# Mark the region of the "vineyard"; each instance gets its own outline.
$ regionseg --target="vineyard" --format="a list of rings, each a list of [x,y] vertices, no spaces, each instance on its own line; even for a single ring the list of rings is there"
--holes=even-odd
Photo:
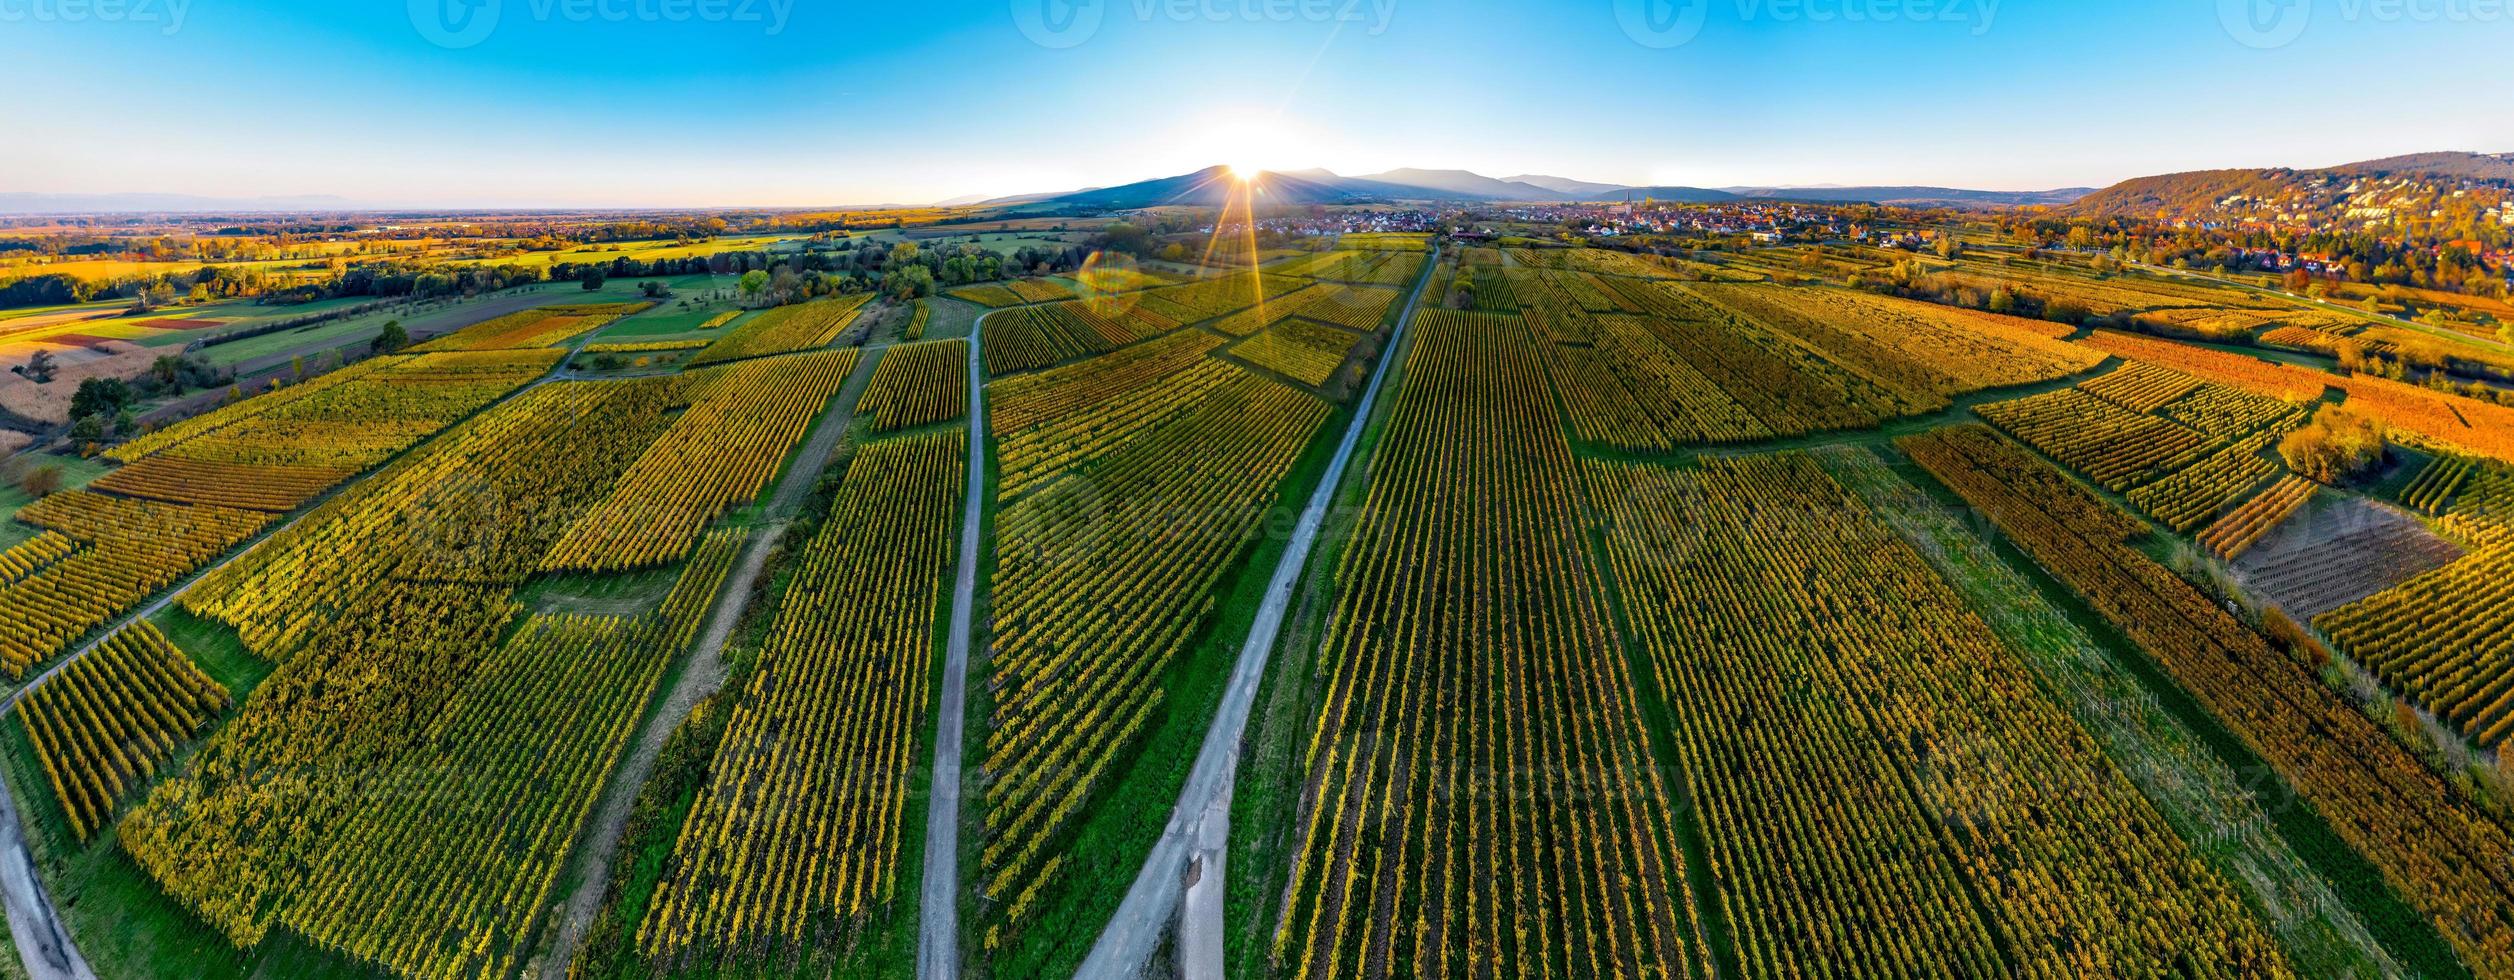
[[[2305,421],[2302,412],[2289,404],[2134,361],[2120,369],[2070,388],[2022,399],[1979,406],[1975,411],[1994,425],[2109,490],[2123,493],[2134,507],[2177,531],[2192,531],[2219,519],[2284,471],[2269,451],[2279,438]]]
[[[2476,549],[2467,556],[2313,619],[2332,640],[2382,678],[2387,687],[2413,698],[2440,721],[2482,748],[2508,754],[2514,737],[2514,469],[2440,458],[2420,480],[2445,472],[2416,492],[2445,515],[2439,526],[2469,542]]]
[[[2294,306],[2224,287],[2156,278],[2120,276],[2098,279],[2007,266],[1993,267],[1969,264],[1937,274],[1987,295],[1995,289],[2006,289],[2020,298],[2045,303],[2072,303],[2096,316],[2139,315],[2166,321],[2197,316],[2247,314],[2245,329],[2287,320],[2297,312]]]
[[[1652,279],[1679,279],[1677,272],[1653,259],[1616,251],[1595,248],[1545,249],[1510,248],[1503,251],[1507,261],[1518,266],[1602,275]]]
[[[654,379],[631,382],[542,386],[480,415],[313,509],[303,520],[203,579],[181,602],[192,613],[237,627],[249,650],[274,662],[290,660],[312,633],[338,626],[320,610],[348,608],[389,582],[406,581],[453,587],[521,579],[533,570],[579,515],[606,497],[618,478],[669,425],[670,380]]]
[[[2473,460],[2449,456],[2439,456],[2429,462],[2399,495],[2400,502],[2405,506],[2431,516],[2439,516],[2445,513],[2460,488],[2478,466]]]
[[[1165,381],[1207,362],[1206,354],[1220,346],[1220,339],[1198,331],[1182,331],[1071,365],[998,381],[989,385],[988,407],[997,433],[1019,433],[1073,417],[1094,407],[1139,399],[1144,391],[1158,391]]]
[[[1054,302],[1078,298],[1076,286],[1070,283],[1049,279],[1017,279],[1006,283],[1007,288],[1025,303]]]
[[[1111,382],[1103,390],[1108,397],[1068,415],[1019,430],[1007,427],[1001,439],[1002,492],[1008,497],[1027,491],[1062,474],[1100,460],[1142,434],[1207,410],[1216,398],[1268,401],[1285,400],[1286,388],[1218,358],[1139,386],[1123,386],[1125,381]],[[1017,408],[1012,414],[1018,417],[1027,411]]]
[[[1882,380],[1913,396],[1934,395],[1944,397],[2062,377],[2094,367],[2102,359],[2050,337],[2025,320],[1840,290],[1788,289],[1748,285],[1700,285],[1691,289],[1727,310],[1816,347],[1845,369]]]
[[[957,288],[946,292],[948,296],[991,308],[1002,308],[1021,305],[1027,302],[1021,295],[1001,284],[990,283]]]
[[[2194,392],[2206,383],[2195,377],[2138,361],[2126,361],[2119,369],[2079,384],[2077,388],[2131,412],[2143,415],[2151,413]]]
[[[503,975],[517,968],[577,834],[670,663],[691,640],[742,544],[742,531],[716,531],[701,542],[653,611],[612,615],[525,612],[514,596],[580,513],[597,505],[671,424],[670,381],[545,386],[484,413],[346,491],[204,580],[180,600],[189,611],[237,627],[248,648],[277,667],[183,774],[160,784],[120,824],[123,847],[171,896],[242,948],[280,926],[320,947],[404,975]],[[261,773],[322,772],[325,778],[270,780]]]
[[[679,410],[669,426],[631,466],[600,505],[585,512],[540,562],[544,571],[612,572],[679,561],[707,526],[732,508],[759,495],[854,371],[859,354],[845,349],[750,361],[690,372],[668,380],[629,382],[671,388],[666,410]]]
[[[964,482],[966,436],[951,432],[869,444],[849,466],[826,521],[804,551],[709,769],[708,780],[681,829],[668,868],[636,938],[643,955],[668,961],[713,951],[728,958],[827,942],[841,929],[894,905],[914,768],[924,741],[935,639]]]
[[[1166,273],[1156,273],[1121,264],[1107,264],[1111,257],[1104,253],[1095,256],[1086,262],[1084,267],[1073,276],[1083,288],[1086,296],[1130,292],[1180,282],[1179,277]]]
[[[666,340],[637,342],[598,342],[585,345],[581,353],[594,354],[644,354],[663,353],[701,349],[709,346],[714,342],[703,339]]]
[[[1266,271],[1270,275],[1290,276],[1329,282],[1391,286],[1410,285],[1419,274],[1424,261],[1422,254],[1381,250],[1345,250],[1318,253],[1279,263]]]
[[[2391,357],[2400,354],[2396,345],[2351,333],[2350,328],[2332,324],[2321,327],[2283,326],[2264,332],[2257,338],[2262,344],[2312,352],[2337,357],[2343,350],[2353,347],[2363,353]]]
[[[1271,305],[1274,300],[1309,284],[1306,280],[1286,275],[1245,273],[1227,275],[1189,284],[1152,290],[1141,294],[1138,301],[1147,312],[1178,324],[1193,324],[1248,308]]]
[[[989,377],[1046,367],[1114,349],[1177,329],[1178,322],[1124,296],[1026,307],[996,317],[988,322],[983,350]]]
[[[1463,246],[1427,235],[1270,231],[1265,248],[1221,242],[1192,280],[1099,255],[1078,272],[965,286],[903,305],[866,292],[723,315],[724,282],[661,320],[643,303],[549,306],[498,317],[139,433],[51,487],[3,487],[17,545],[0,550],[0,675],[22,682],[8,771],[30,814],[37,879],[109,976],[183,945],[169,975],[370,974],[399,977],[900,975],[920,941],[956,941],[973,977],[1062,976],[1138,940],[1162,966],[1219,942],[1233,977],[2369,976],[2514,973],[2514,408],[2445,388],[2317,368],[2105,327],[2128,323],[2329,353],[2377,343],[2350,320],[2191,280],[2071,274],[1958,217],[1971,259],[1841,245],[1741,249],[1671,237],[1578,238],[1513,216]],[[2297,430],[2333,404],[2377,421],[2398,445],[2360,474],[2311,479]],[[1006,218],[1006,241],[1100,241],[1060,215]],[[963,808],[932,807],[937,749],[964,760]],[[1158,213],[1139,231],[1166,256],[1206,235]],[[1137,885],[1189,894],[1140,936]],[[1239,736],[1218,783],[1198,746]],[[1987,313],[1993,287],[2050,321]]]
[[[2078,343],[2122,358],[2180,372],[2210,382],[2289,403],[2303,403],[2319,398],[2336,379],[2320,372],[2261,360],[2253,357],[2115,331],[2096,330],[2091,337]]]
[[[2352,411],[2380,421],[2394,437],[2444,451],[2474,454],[2503,462],[2514,462],[2514,409],[2367,375],[2355,375],[2333,381],[2346,393],[2345,405]]]
[[[2486,550],[2314,620],[2316,626],[2382,678],[2386,686],[2409,696],[2481,748],[2496,750],[2514,736],[2514,627],[2514,549]]]
[[[919,299],[913,302],[908,322],[902,327],[902,338],[909,342],[922,341],[931,319],[933,305],[929,300]]]
[[[1309,739],[1291,875],[1270,941],[1275,971],[1293,977],[1502,975],[1707,976],[1713,972],[1674,827],[1670,791],[1651,764],[1636,689],[1582,542],[1579,473],[1546,398],[1542,361],[1517,321],[1428,311],[1415,325],[1414,347],[1383,445],[1371,460],[1370,491],[1336,580],[1341,585],[1319,663],[1330,687]]]
[[[1338,328],[1307,320],[1287,319],[1278,322],[1261,333],[1229,348],[1231,354],[1256,366],[1279,373],[1314,387],[1324,385],[1342,365],[1360,341],[1360,336]]]
[[[2306,479],[2291,475],[2282,479],[2276,486],[2219,519],[2198,536],[2199,541],[2209,552],[2222,560],[2232,561],[2239,558],[2277,526],[2308,503],[2318,485]]]
[[[835,343],[857,319],[873,295],[869,293],[857,293],[835,298],[779,307],[760,314],[723,336],[691,361],[695,367],[775,354],[816,349]]]
[[[2093,367],[2102,357],[2064,344],[2016,320],[1837,291],[1763,286],[1646,283],[1619,294],[1646,314],[1591,314],[1569,289],[1518,289],[1520,314],[1541,341],[1552,378],[1580,440],[1625,450],[1663,451],[1677,446],[1730,443],[1874,426],[1891,419],[1943,410],[1955,394],[2056,379]]]
[[[989,905],[981,935],[984,949],[1000,952],[1019,940],[1077,864],[1095,857],[1070,851],[1072,830],[1100,796],[1135,764],[1142,736],[1163,708],[1178,659],[1215,614],[1213,592],[1247,552],[1284,479],[1330,414],[1319,398],[1205,355],[1219,340],[1200,331],[1185,331],[1073,365],[996,382],[989,391],[1000,468],[993,585],[993,659],[986,682],[993,700],[983,747],[973,759],[987,778],[974,882]]]
[[[144,621],[109,637],[95,652],[77,661],[29,693],[17,706],[18,715],[74,833],[85,839],[107,824],[121,800],[149,780],[172,754],[231,704],[227,691],[200,671],[190,658]]]
[[[895,346],[884,353],[858,408],[870,416],[875,431],[891,431],[934,424],[960,418],[967,411],[967,342],[954,340]]]
[[[1410,252],[1424,252],[1428,250],[1429,235],[1418,233],[1406,233],[1386,232],[1382,233],[1349,233],[1339,237],[1338,244],[1341,248],[1357,250],[1372,250]]]
[[[1377,332],[1400,296],[1398,289],[1321,283],[1289,294],[1265,304],[1227,316],[1210,324],[1211,329],[1236,336],[1247,336],[1282,320],[1299,317],[1328,323],[1361,333]]]
[[[2344,328],[2364,322],[2344,314],[2276,308],[2262,309],[2239,309],[2214,306],[2204,306],[2147,311],[2131,318],[2146,329],[2172,336],[2194,336],[2211,340],[2238,341],[2259,332],[2264,340],[2283,331],[2312,331]],[[2293,333],[2282,334],[2293,339]]]
[[[21,508],[16,519],[48,531],[0,554],[0,568],[17,569],[0,589],[0,671],[22,680],[31,669],[61,654],[85,636],[259,532],[272,518],[267,513],[215,507],[178,505],[112,497],[84,491],[66,491]]]
[[[2282,653],[2199,591],[2130,546],[2143,531],[2134,520],[2074,484],[2056,470],[1980,428],[1960,428],[1902,440],[1900,446],[2135,642],[2314,806],[2335,832],[2369,860],[2403,901],[2427,919],[2477,973],[2500,974],[2514,969],[2514,923],[2504,912],[2514,905],[2514,834],[2461,796],[2364,715],[2338,698],[2306,666]]]
[[[1806,456],[1710,461],[1698,473],[1592,463],[1592,497],[1610,510],[1609,555],[1636,630],[1672,706],[1688,796],[1698,804],[1721,900],[1747,974],[1782,976],[1836,972],[1847,962],[1879,975],[2155,975],[2201,959],[2240,975],[2285,975],[2283,958],[2226,883],[2204,868],[2070,718],[2042,696],[2031,673],[1915,552]],[[1830,873],[1810,878],[1793,872],[1820,854]]]
[[[293,510],[341,482],[405,450],[548,372],[563,354],[557,351],[492,351],[380,357],[299,385],[243,401],[128,442],[109,455],[126,464],[95,483],[96,490],[179,503],[202,504],[278,512]]]
[[[542,349],[602,327],[615,320],[650,309],[653,303],[640,303],[546,306],[494,318],[411,348],[414,353]]]

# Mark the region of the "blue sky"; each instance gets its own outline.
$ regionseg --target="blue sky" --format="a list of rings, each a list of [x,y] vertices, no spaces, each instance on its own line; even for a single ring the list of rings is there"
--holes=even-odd
[[[2149,173],[2217,166],[2323,165],[2424,149],[2514,150],[2514,120],[2496,80],[2514,43],[2514,7],[2483,0],[1450,0],[1108,0],[1076,8],[1061,0],[0,0],[0,133],[0,191],[158,191],[230,196],[336,194],[362,203],[597,206],[903,203],[1124,182],[1225,162],[1358,173],[1403,166],[1546,173],[1607,182],[1690,184],[1920,183],[2007,190],[2098,184]],[[2254,3],[2259,21],[2223,15]]]

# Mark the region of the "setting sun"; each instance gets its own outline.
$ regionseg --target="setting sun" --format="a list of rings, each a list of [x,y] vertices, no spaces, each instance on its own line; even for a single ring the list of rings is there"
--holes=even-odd
[[[1194,156],[1207,165],[1222,163],[1231,179],[1246,184],[1266,172],[1322,165],[1317,141],[1272,110],[1240,107],[1219,107],[1185,123],[1175,138],[1180,145],[1197,148]]]

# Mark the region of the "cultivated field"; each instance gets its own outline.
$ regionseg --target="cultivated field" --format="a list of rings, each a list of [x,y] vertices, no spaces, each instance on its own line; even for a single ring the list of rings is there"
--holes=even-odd
[[[912,977],[950,952],[973,980],[1071,976],[1109,949],[1162,949],[1248,977],[2349,976],[2514,975],[2514,412],[2433,369],[2367,368],[2368,326],[2233,286],[1846,246],[1645,251],[1564,243],[1553,224],[1490,235],[1284,233],[1188,262],[1093,254],[1064,218],[932,226],[942,208],[889,228],[543,244],[540,261],[661,263],[587,289],[508,285],[419,314],[383,306],[236,339],[241,363],[335,348],[354,354],[235,390],[159,395],[84,447],[30,423],[0,502],[0,671],[12,684],[0,762],[48,908],[100,977]],[[90,303],[0,320],[0,341],[47,344],[110,323],[156,373],[152,339],[204,337],[241,311],[207,301],[184,323],[148,323]],[[2338,409],[2377,420],[2384,439],[2358,469],[2317,468],[2296,434]],[[822,279],[724,272],[728,247],[851,263],[859,246],[879,254]],[[934,290],[870,278],[911,240],[961,262]],[[1002,240],[1038,250],[996,279],[960,247]],[[374,350],[382,317],[429,316],[406,348]],[[1138,215],[1183,251],[1196,224]],[[1916,268],[1945,293],[1878,286]],[[476,265],[519,254],[472,238]],[[1187,897],[1138,915],[1145,890]]]

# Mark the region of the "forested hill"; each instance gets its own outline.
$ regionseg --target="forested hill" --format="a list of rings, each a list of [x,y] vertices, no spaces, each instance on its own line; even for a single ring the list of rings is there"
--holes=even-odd
[[[2082,198],[2071,210],[2089,216],[2163,216],[2202,219],[2238,219],[2248,217],[2359,219],[2436,211],[2448,199],[2483,208],[2501,202],[2514,188],[2514,155],[2447,152],[2408,155],[2321,169],[2240,169],[2197,171],[2131,179]]]

